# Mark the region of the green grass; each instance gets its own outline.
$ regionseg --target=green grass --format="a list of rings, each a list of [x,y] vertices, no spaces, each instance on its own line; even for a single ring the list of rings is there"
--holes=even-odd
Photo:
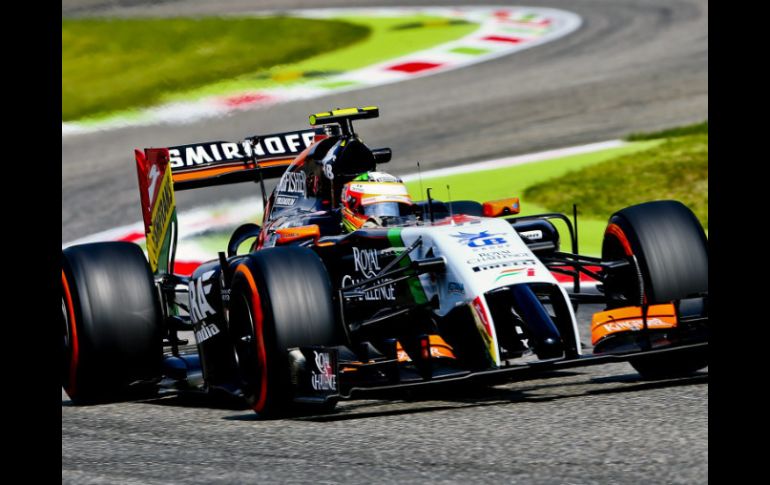
[[[191,100],[249,90],[291,86],[301,83],[314,83],[326,87],[345,87],[355,84],[326,81],[329,77],[441,44],[465,36],[479,27],[475,23],[449,23],[437,17],[414,16],[399,18],[375,18],[351,17],[329,20],[286,18],[231,18],[107,20],[62,20],[62,120],[97,123],[112,115],[135,119],[142,116],[136,109],[168,102]],[[415,24],[418,28],[401,28]]]
[[[365,41],[348,48],[310,59],[297,66],[304,70],[325,70],[329,69],[348,70],[356,69],[428,48],[463,37],[477,29],[479,25],[472,23],[455,24],[444,22],[440,22],[440,18],[424,16],[415,16],[411,17],[392,18],[380,17],[375,18],[353,17],[342,17],[341,20],[371,29],[372,35]],[[420,22],[426,23],[426,27],[410,29],[401,29],[397,27]]]
[[[466,199],[482,201],[519,196],[522,210],[521,215],[534,214],[553,211],[527,197],[525,190],[529,187],[563,175],[573,170],[595,165],[617,157],[635,153],[660,145],[660,140],[634,142],[622,147],[539,162],[503,168],[428,179],[423,179],[423,188],[433,187],[432,195],[439,200],[447,200],[446,184],[450,185],[452,200]],[[582,254],[597,255],[601,252],[601,240],[606,224],[607,218],[599,218],[585,217],[579,206],[579,249]],[[419,197],[419,182],[415,181],[407,184],[410,193],[416,201]],[[562,223],[556,223],[562,233],[562,241],[568,241],[568,236]],[[571,205],[566,213],[572,214]],[[564,249],[570,249],[565,244]]]
[[[696,134],[671,138],[650,149],[615,158],[606,162],[570,172],[562,176],[532,185],[524,192],[525,197],[553,211],[569,211],[573,203],[577,203],[581,213],[591,218],[606,219],[617,209],[630,205],[652,200],[667,199],[679,200],[692,209],[705,228],[708,228],[708,134]]]
[[[478,28],[478,24],[452,24],[445,22],[439,22],[440,18],[424,16],[414,16],[397,18],[377,17],[344,17],[336,19],[371,30],[371,35],[357,43],[312,57],[296,63],[281,65],[257,72],[253,72],[207,85],[195,90],[177,93],[167,98],[168,101],[197,98],[250,89],[262,89],[308,82],[318,82],[323,84],[328,77],[347,71],[361,68],[451,41],[469,34]],[[400,26],[424,22],[426,27],[401,30]],[[338,87],[349,86],[349,82]],[[327,87],[337,87],[330,84]]]
[[[647,132],[633,133],[627,136],[625,140],[632,141],[638,141],[665,138],[669,138],[688,135],[703,134],[708,134],[708,120],[699,123],[677,127],[654,132]]]
[[[66,121],[115,111],[152,105],[171,92],[187,90],[283,64],[295,63],[313,56],[349,46],[367,38],[371,33],[368,27],[340,21],[278,17],[272,18],[89,19],[85,20],[62,19],[62,120]]]

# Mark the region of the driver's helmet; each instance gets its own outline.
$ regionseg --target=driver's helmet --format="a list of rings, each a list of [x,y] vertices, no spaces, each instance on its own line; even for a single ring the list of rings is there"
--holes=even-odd
[[[406,187],[400,178],[383,172],[369,172],[358,176],[350,182],[344,185],[341,197],[343,226],[348,232],[364,227],[379,227],[406,223],[414,218],[413,204]]]

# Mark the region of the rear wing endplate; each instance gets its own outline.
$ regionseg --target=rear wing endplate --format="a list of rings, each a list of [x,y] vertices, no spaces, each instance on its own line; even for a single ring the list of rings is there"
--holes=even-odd
[[[169,168],[169,150],[165,148],[156,148],[143,151],[135,150],[142,214],[144,225],[148,258],[153,274],[164,274],[172,272],[177,236],[177,222],[172,174]]]
[[[177,239],[177,221],[174,191],[280,177],[297,156],[316,141],[326,137],[321,130],[310,129],[252,137],[240,142],[217,141],[164,148],[149,148],[135,151],[141,203],[148,257],[153,274],[172,273]]]

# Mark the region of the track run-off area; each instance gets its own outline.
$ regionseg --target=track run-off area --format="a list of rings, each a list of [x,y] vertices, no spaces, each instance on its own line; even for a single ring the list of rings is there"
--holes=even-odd
[[[249,409],[223,407],[211,402],[170,397],[154,401],[75,407],[62,391],[62,481],[66,483],[381,483],[499,481],[510,483],[702,483],[708,480],[708,370],[688,379],[643,382],[627,363],[576,369],[493,388],[462,389],[438,395],[398,396],[390,401],[354,401],[341,403],[336,414],[260,422]],[[133,149],[214,140],[238,140],[254,134],[287,131],[305,127],[308,114],[336,107],[377,105],[382,117],[356,125],[368,145],[393,147],[394,157],[383,169],[403,176],[414,172],[417,160],[426,171],[617,139],[631,133],[702,121],[708,117],[708,3],[702,0],[555,0],[535,5],[571,12],[580,18],[580,28],[551,42],[467,66],[409,80],[244,109],[183,124],[165,123],[127,126],[62,137],[62,244],[140,220]],[[76,0],[62,2],[62,16],[154,16],[248,14],[262,10],[319,8],[319,2],[263,0],[136,2]],[[178,193],[178,208],[189,211],[258,195],[253,183]],[[584,345],[590,350],[588,324],[593,307],[581,306],[579,316]],[[337,8],[353,6],[380,7],[386,2],[329,0],[322,5]],[[464,3],[447,1],[420,4],[453,7]],[[484,2],[514,9],[514,2]],[[387,5],[415,5],[404,1]]]
[[[357,69],[319,76],[321,78],[257,88],[221,86],[221,94],[206,96],[194,96],[199,99],[182,100],[136,111],[120,112],[102,119],[62,122],[62,137],[132,126],[143,126],[155,124],[187,124],[225,115],[237,110],[254,109],[274,104],[317,98],[334,93],[340,93],[400,82],[462,68],[511,54],[556,40],[577,30],[581,23],[580,17],[568,11],[547,8],[487,6],[483,7],[417,7],[304,9],[272,12],[264,11],[252,14],[258,16],[284,15],[309,19],[404,19],[427,18],[423,23],[395,25],[391,30],[422,29],[430,39],[430,32],[440,26],[470,24],[476,26],[471,33],[460,38]],[[330,56],[342,63],[346,61],[344,51]],[[289,78],[300,73],[288,71],[282,75]]]

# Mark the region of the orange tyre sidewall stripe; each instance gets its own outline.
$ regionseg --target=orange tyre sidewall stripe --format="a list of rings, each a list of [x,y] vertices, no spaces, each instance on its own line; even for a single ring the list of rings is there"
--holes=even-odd
[[[249,269],[245,265],[241,265],[237,268],[236,273],[242,273],[250,286],[252,298],[252,307],[254,323],[255,339],[260,370],[260,384],[259,395],[253,408],[257,412],[261,412],[264,408],[266,403],[268,378],[267,369],[267,362],[263,332],[263,324],[264,318],[260,298],[255,281]]]
[[[71,399],[76,390],[76,383],[77,369],[79,357],[79,346],[77,334],[77,329],[71,292],[63,269],[62,272],[62,284],[66,302],[70,325],[71,337],[71,354],[69,374],[69,382],[66,391]]]
[[[609,234],[615,237],[619,242],[623,248],[626,256],[634,256],[633,251],[627,237],[622,229],[618,225],[610,223],[607,227],[605,234]],[[643,303],[647,304],[647,295],[646,291],[642,294]]]
[[[619,241],[622,246],[626,256],[631,256],[633,253],[631,246],[625,234],[621,228],[615,224],[609,224],[606,229],[606,233],[612,235]]]

